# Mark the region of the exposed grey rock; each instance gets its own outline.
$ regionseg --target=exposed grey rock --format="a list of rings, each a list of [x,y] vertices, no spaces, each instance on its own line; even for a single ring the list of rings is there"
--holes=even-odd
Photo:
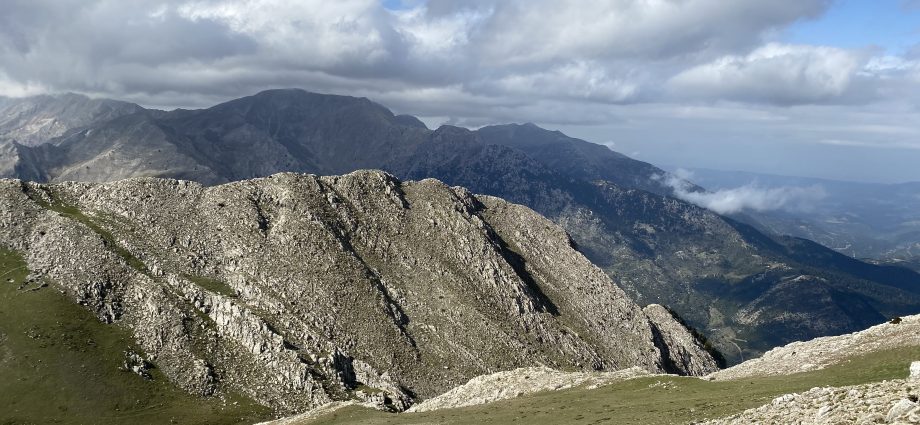
[[[530,367],[495,373],[474,378],[466,383],[443,394],[412,407],[409,411],[420,412],[485,404],[501,400],[518,397],[543,391],[555,391],[581,386],[589,388],[596,388],[636,377],[649,376],[649,372],[639,368],[632,368],[614,372],[564,372],[545,367]]]
[[[889,410],[885,418],[888,423],[892,423],[907,416],[918,408],[918,404],[914,401],[907,399],[901,399],[894,404]]]
[[[903,347],[920,346],[920,315],[902,317],[898,324],[884,323],[859,332],[837,336],[816,338],[810,341],[792,343],[769,351],[759,358],[750,360],[738,365],[710,374],[706,378],[718,380],[740,379],[748,377],[785,375],[790,373],[816,370],[845,361],[851,357]]]
[[[915,361],[911,363],[909,373],[909,380],[916,381],[920,380],[920,361]]]
[[[152,379],[152,376],[149,371],[152,365],[145,360],[141,355],[133,351],[124,351],[124,358],[122,368],[127,371],[134,373],[146,379]]]
[[[911,362],[908,378],[844,387],[830,387],[814,388],[800,394],[785,394],[774,399],[771,403],[724,418],[711,421],[705,424],[793,423],[825,424],[841,424],[846,423],[869,424],[885,423],[890,424],[920,423],[920,409],[916,401],[919,395],[916,380],[911,378],[919,362]],[[920,345],[920,315],[903,317],[898,323],[886,323],[853,334],[820,338],[805,342],[796,342],[770,351],[761,358],[748,361],[736,366],[708,375],[706,379],[735,380],[761,376],[778,376],[819,369],[834,364],[842,364],[854,357],[904,347],[915,347]]]
[[[362,171],[339,177],[286,174],[210,187],[186,181],[145,178],[101,184],[83,183],[39,184],[0,179],[0,244],[24,253],[30,269],[94,312],[100,320],[131,329],[144,352],[142,356],[184,389],[203,396],[238,391],[282,413],[297,413],[335,401],[352,400],[400,411],[419,399],[434,397],[478,375],[533,365],[584,370],[616,370],[636,366],[651,372],[703,373],[713,371],[695,343],[668,324],[664,346],[654,335],[657,325],[602,272],[573,248],[566,231],[529,209],[430,180],[404,183],[383,172]],[[676,363],[671,353],[690,353]]]
[[[660,348],[665,353],[669,363],[668,369],[676,371],[690,371],[690,375],[704,375],[708,371],[717,370],[718,366],[713,358],[706,350],[699,340],[683,325],[677,321],[671,312],[661,305],[652,304],[642,309],[652,322],[653,333]]]
[[[707,425],[776,424],[811,424],[820,425],[843,424],[913,424],[920,423],[920,408],[916,402],[903,397],[908,393],[916,398],[918,389],[909,385],[906,380],[894,380],[854,386],[814,388],[800,394],[788,394],[775,398],[771,403],[724,418],[703,422]]]

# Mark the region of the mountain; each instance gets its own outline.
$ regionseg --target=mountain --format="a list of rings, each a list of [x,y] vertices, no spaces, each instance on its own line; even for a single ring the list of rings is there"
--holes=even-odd
[[[54,141],[74,132],[85,130],[95,125],[101,125],[119,117],[144,110],[140,106],[130,103],[105,99],[91,99],[85,96],[74,94],[62,95],[46,95],[17,99],[5,98],[0,101],[0,177],[25,176],[34,179],[46,179],[45,172],[39,168],[42,161],[31,148]]]
[[[186,181],[141,178],[102,184],[76,183],[45,185],[14,180],[0,180],[0,245],[7,259],[19,256],[29,276],[3,284],[9,289],[19,285],[19,297],[54,289],[94,313],[99,320],[130,333],[138,348],[126,347],[126,368],[148,378],[153,369],[183,390],[198,396],[243,396],[278,413],[297,413],[337,400],[357,400],[391,410],[404,410],[417,400],[433,397],[479,374],[538,365],[581,370],[614,370],[636,366],[654,372],[702,374],[717,370],[715,361],[683,326],[670,315],[647,314],[602,272],[574,249],[564,230],[525,207],[430,180],[406,183],[380,171],[362,171],[343,176],[323,177],[289,173],[209,187]],[[2,334],[21,334],[23,323],[0,324]],[[12,358],[26,358],[35,353],[13,351]],[[26,391],[32,383],[24,382],[10,390]],[[16,408],[0,401],[0,410]],[[70,368],[56,374],[79,373]]]
[[[569,137],[558,131],[549,131],[530,123],[522,125],[507,125],[487,126],[476,131],[484,143],[510,147],[527,153],[530,157],[566,177],[587,181],[606,181],[623,187],[640,189],[663,195],[671,195],[671,188],[661,184],[654,176],[663,176],[667,173],[650,164],[635,160],[600,145]]]
[[[273,90],[222,104],[205,110],[164,112],[145,110],[117,117],[93,128],[73,129],[67,134],[33,148],[26,147],[16,173],[7,172],[4,176],[46,181],[106,181],[138,176],[183,178],[209,184],[215,184],[268,175],[282,171],[307,172],[326,175],[339,174],[363,168],[383,168],[412,154],[430,132],[419,123],[396,116],[383,107],[366,99],[320,95],[297,90]]]
[[[673,197],[664,171],[599,146],[530,124],[485,127],[476,131],[446,125],[432,131],[410,116],[399,116],[368,99],[316,94],[294,89],[267,91],[202,110],[153,111],[141,110],[81,129],[32,147],[17,145],[21,154],[11,177],[41,181],[105,181],[142,176],[183,178],[209,185],[289,171],[332,175],[362,168],[379,168],[406,180],[434,179],[527,206],[567,229],[577,248],[641,305],[662,304],[703,335],[733,364],[794,340],[852,332],[890,317],[920,312],[920,275],[909,270],[863,263],[803,239],[771,236],[736,218],[724,217]]]
[[[105,99],[92,99],[82,95],[72,94],[61,95],[46,95],[17,99],[8,99],[0,102],[0,139],[14,140],[20,144],[27,146],[35,146],[79,128],[83,128],[142,110],[137,104]]]
[[[806,238],[816,241],[850,256],[920,269],[917,265],[920,258],[920,182],[891,184],[856,182],[731,171],[700,169],[689,169],[695,182],[712,190],[720,190],[748,186],[764,189],[781,189],[795,187],[819,188],[824,196],[809,200],[805,208],[770,211],[748,214],[752,218],[751,222],[770,232]]]

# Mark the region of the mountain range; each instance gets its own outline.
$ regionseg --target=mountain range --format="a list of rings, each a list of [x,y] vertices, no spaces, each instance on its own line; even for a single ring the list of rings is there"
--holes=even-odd
[[[473,130],[445,125],[433,131],[414,117],[395,114],[369,99],[319,94],[293,89],[266,91],[201,110],[158,111],[116,101],[87,99],[78,95],[46,96],[7,101],[0,111],[0,176],[43,182],[79,181],[102,182],[135,177],[177,178],[213,185],[289,172],[335,175],[362,169],[381,169],[403,180],[433,179],[529,207],[563,227],[579,251],[599,267],[639,305],[662,303],[702,335],[732,364],[791,341],[860,330],[890,317],[920,312],[920,275],[907,269],[864,263],[806,239],[775,235],[738,217],[730,218],[678,199],[664,177],[669,174],[652,165],[626,157],[607,148],[528,124],[491,126]]]
[[[397,412],[482,374],[538,364],[560,369],[611,370],[638,367],[648,371],[700,375],[717,370],[716,361],[679,321],[660,306],[639,307],[599,269],[573,249],[565,231],[528,208],[433,181],[403,182],[381,171],[359,171],[343,176],[322,177],[290,173],[208,187],[186,181],[138,178],[109,183],[68,183],[45,185],[14,180],[0,182],[0,235],[4,275],[25,269],[2,284],[0,310],[17,310],[16,304],[54,290],[94,314],[99,321],[129,332],[135,342],[125,347],[123,370],[151,380],[162,377],[192,395],[217,397],[242,396],[281,414],[299,413],[333,401],[354,400]],[[112,354],[74,333],[36,324],[25,310],[21,318],[0,324],[0,371],[10,375],[37,358],[35,376],[66,381],[55,400],[93,396],[74,384],[76,364],[57,366],[48,352],[94,350]],[[15,413],[36,384],[16,381],[3,383],[0,401],[0,411]],[[23,409],[21,421],[32,422],[45,411]],[[88,374],[111,373],[111,366],[87,368]],[[87,381],[84,386],[105,386],[107,380]],[[144,402],[158,404],[162,397],[152,396]]]

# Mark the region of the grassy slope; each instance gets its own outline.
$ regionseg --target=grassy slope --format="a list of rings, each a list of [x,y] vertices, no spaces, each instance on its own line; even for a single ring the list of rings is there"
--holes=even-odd
[[[145,424],[179,423],[184,424],[251,423],[268,416],[267,410],[242,397],[233,397],[226,400],[191,396],[170,384],[157,370],[153,370],[154,379],[149,381],[121,369],[124,351],[130,349],[140,352],[129,333],[120,327],[101,323],[88,311],[66,298],[52,286],[33,291],[35,284],[18,290],[27,273],[23,259],[16,253],[0,249],[0,424],[25,423],[122,423]]]
[[[920,359],[920,347],[911,347],[852,359],[848,363],[830,367],[824,370],[784,376],[717,382],[711,382],[693,378],[671,377],[654,377],[635,379],[592,390],[581,388],[555,392],[546,392],[487,405],[422,413],[390,414],[357,407],[345,408],[305,423],[312,425],[348,424],[353,425],[406,424],[505,424],[522,423],[528,425],[626,423],[661,424],[684,424],[709,418],[722,417],[767,403],[778,395],[806,390],[818,386],[841,386],[906,377],[910,361]]]

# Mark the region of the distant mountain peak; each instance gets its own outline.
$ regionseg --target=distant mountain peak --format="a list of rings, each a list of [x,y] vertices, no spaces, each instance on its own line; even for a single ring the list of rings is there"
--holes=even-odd
[[[0,102],[0,140],[7,139],[16,141],[27,146],[36,146],[66,134],[70,131],[104,122],[120,116],[143,110],[140,106],[132,103],[102,98],[94,99],[82,94],[69,92],[65,93],[41,95],[16,99],[8,99],[4,102]]]

